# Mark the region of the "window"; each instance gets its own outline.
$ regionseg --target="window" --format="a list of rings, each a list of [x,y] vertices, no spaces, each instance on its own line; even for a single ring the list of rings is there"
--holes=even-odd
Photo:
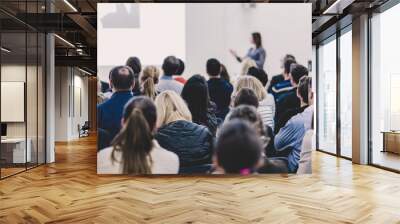
[[[371,19],[371,64],[372,68],[370,82],[371,91],[370,104],[370,119],[371,123],[370,128],[370,135],[372,143],[371,147],[371,162],[373,164],[400,171],[400,102],[399,98],[400,94],[400,67],[398,66],[400,47],[400,31],[397,24],[400,20],[400,3],[382,13],[374,15]]]
[[[337,96],[336,85],[337,82],[336,77],[336,38],[334,35],[325,43],[319,46],[318,51],[318,91],[317,95],[318,99],[317,109],[318,113],[318,149],[332,153],[336,153],[336,135],[337,131],[336,116],[336,94]]]
[[[352,158],[352,38],[351,25],[348,29],[343,31],[344,33],[340,37],[340,97],[340,155],[345,157]]]

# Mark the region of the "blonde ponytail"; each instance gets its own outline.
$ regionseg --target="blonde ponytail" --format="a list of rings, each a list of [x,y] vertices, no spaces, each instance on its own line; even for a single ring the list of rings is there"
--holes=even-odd
[[[147,96],[153,100],[155,100],[156,95],[157,95],[156,91],[155,86],[158,82],[159,77],[160,73],[159,69],[155,66],[146,66],[143,71],[140,78],[142,85],[142,94],[146,96]]]

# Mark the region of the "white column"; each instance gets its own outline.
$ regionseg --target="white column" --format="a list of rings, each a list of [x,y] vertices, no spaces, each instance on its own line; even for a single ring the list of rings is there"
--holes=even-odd
[[[352,104],[352,159],[354,163],[363,164],[368,164],[368,15],[362,15],[361,16],[353,20],[352,29],[352,68],[353,72],[352,81],[352,91],[353,97]]]

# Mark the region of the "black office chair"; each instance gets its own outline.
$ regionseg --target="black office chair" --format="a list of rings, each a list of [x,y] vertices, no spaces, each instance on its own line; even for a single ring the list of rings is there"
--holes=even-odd
[[[85,121],[85,122],[82,126],[78,125],[79,138],[84,137],[90,136],[89,135],[90,125],[89,121]]]

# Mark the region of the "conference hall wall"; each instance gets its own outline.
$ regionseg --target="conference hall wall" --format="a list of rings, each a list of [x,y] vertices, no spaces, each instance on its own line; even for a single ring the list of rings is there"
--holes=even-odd
[[[270,80],[274,76],[282,73],[282,60],[285,54],[291,54],[295,56],[298,63],[305,66],[313,73],[311,64],[312,54],[312,22],[311,4],[305,3],[290,4],[272,3],[172,3],[165,4],[155,3],[99,3],[97,7],[98,11],[98,40],[98,57],[99,103],[103,102],[102,97],[107,93],[109,98],[112,93],[107,92],[110,70],[115,66],[124,65],[129,57],[135,56],[139,58],[143,68],[149,65],[155,65],[161,70],[161,66],[165,57],[171,55],[175,56],[183,60],[185,64],[185,69],[183,76],[187,79],[197,73],[208,79],[206,71],[206,61],[210,58],[216,58],[226,66],[234,86],[237,78],[241,76],[244,64],[239,62],[231,55],[230,50],[235,50],[239,56],[244,56],[252,46],[250,38],[253,32],[259,32],[266,52],[266,58],[264,68]],[[98,165],[104,161],[98,160]],[[99,170],[100,174],[105,173]]]

